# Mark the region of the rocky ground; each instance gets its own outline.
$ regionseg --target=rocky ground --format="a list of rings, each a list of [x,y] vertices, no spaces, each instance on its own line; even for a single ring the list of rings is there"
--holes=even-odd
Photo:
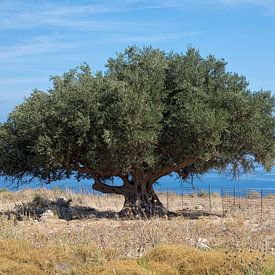
[[[198,204],[194,198],[188,198],[184,201],[185,211],[174,210],[180,213],[195,213],[195,215],[175,215],[158,218],[130,220],[121,219],[117,214],[122,204],[121,198],[111,196],[107,198],[84,194],[75,194],[58,190],[53,191],[43,190],[37,191],[28,190],[21,192],[12,193],[5,191],[0,192],[0,212],[0,240],[24,240],[34,247],[38,248],[45,247],[75,247],[80,245],[83,247],[92,245],[100,249],[112,251],[114,259],[134,259],[142,257],[151,250],[162,245],[181,245],[207,251],[222,251],[229,254],[233,253],[247,251],[259,253],[261,261],[264,261],[264,257],[274,255],[275,249],[275,221],[267,216],[263,219],[256,216],[243,215],[239,213],[222,216],[219,207],[219,197],[211,203],[218,206],[209,216],[207,210],[203,203]],[[179,201],[182,205],[181,196]]]

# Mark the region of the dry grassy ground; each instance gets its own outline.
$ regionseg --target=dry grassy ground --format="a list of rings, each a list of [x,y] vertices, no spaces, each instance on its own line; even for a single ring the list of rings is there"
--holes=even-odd
[[[217,216],[203,217],[196,219],[189,219],[178,217],[170,219],[158,218],[147,220],[121,220],[117,218],[103,218],[81,219],[69,221],[63,220],[56,217],[39,221],[27,218],[23,221],[19,221],[0,216],[0,274],[100,274],[245,274],[275,274],[274,254],[275,246],[275,222],[267,216],[261,220],[256,216],[239,215],[222,218]],[[12,193],[5,191],[0,192],[0,211],[12,210],[17,203],[30,201],[37,195],[54,200],[61,195],[72,200],[72,205],[79,206],[87,206],[95,208],[99,211],[119,211],[123,202],[121,198],[116,196],[98,196],[83,194],[76,194],[59,190],[24,190],[26,191]],[[204,207],[203,202],[191,197],[185,197],[183,202],[181,197],[174,194],[169,194],[173,199],[173,206],[170,202],[169,208],[179,209],[182,207],[195,208],[199,205]],[[221,211],[221,198],[217,197],[211,203],[215,211]],[[165,194],[161,199],[165,201]]]

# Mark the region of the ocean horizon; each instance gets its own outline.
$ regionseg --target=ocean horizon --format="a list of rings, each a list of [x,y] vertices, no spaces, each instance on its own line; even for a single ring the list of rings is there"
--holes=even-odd
[[[193,187],[197,189],[208,190],[210,187],[211,192],[216,192],[220,193],[223,189],[232,188],[245,189],[262,190],[268,190],[275,189],[275,166],[270,173],[266,173],[261,167],[257,167],[253,173],[239,176],[238,179],[232,179],[232,175],[219,174],[219,173],[212,171],[200,177],[193,177],[193,184],[189,181],[185,181],[178,179],[176,175],[166,176],[160,179],[154,186],[155,189],[160,192],[166,192],[166,191],[178,193]],[[76,179],[72,178],[62,180],[46,184],[36,180],[29,184],[22,184],[17,187],[10,181],[3,178],[0,178],[0,188],[6,188],[11,191],[23,190],[28,188],[35,189],[41,188],[52,189],[56,188],[67,189],[77,193],[92,193],[94,192],[92,188],[93,180],[82,180],[78,182]],[[112,182],[108,184],[119,185],[120,183],[119,179],[116,179]]]

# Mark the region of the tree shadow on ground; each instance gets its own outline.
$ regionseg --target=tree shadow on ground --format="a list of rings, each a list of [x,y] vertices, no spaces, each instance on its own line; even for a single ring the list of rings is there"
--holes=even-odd
[[[16,204],[14,210],[4,212],[0,212],[0,215],[5,215],[9,217],[9,218],[14,217],[18,220],[24,220],[29,218],[37,220],[44,220],[55,217],[65,220],[96,219],[110,219],[114,220],[123,219],[148,219],[151,217],[143,216],[123,216],[118,212],[110,210],[104,211],[100,211],[94,208],[88,206],[72,205],[71,204],[72,201],[67,199],[63,197],[60,197],[55,200],[51,200],[47,198],[41,196],[37,196],[30,202],[21,202],[20,204]],[[167,211],[165,215],[159,216],[159,218],[170,219],[178,217],[182,217],[188,219],[198,219],[204,216],[221,216],[221,214],[198,210],[193,211],[191,210],[181,210],[175,212]]]

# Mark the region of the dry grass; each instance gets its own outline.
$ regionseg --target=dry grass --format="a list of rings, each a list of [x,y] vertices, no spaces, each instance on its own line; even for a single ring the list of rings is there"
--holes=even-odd
[[[67,221],[55,218],[39,222],[35,220],[29,219],[20,222],[0,216],[0,273],[27,274],[42,274],[46,273],[79,274],[263,274],[275,274],[274,260],[275,240],[275,225],[272,219],[261,220],[256,217],[249,219],[239,215],[225,218],[215,217],[205,217],[195,220],[186,219],[179,217],[171,220],[159,218],[148,220],[86,219]],[[114,196],[105,197],[65,192],[57,189],[53,191],[45,190],[28,190],[12,193],[5,191],[0,193],[0,211],[11,209],[19,202],[28,202],[38,195],[51,199],[64,196],[72,200],[75,205],[89,206],[102,210],[119,210],[122,204],[122,198]],[[210,247],[210,251],[201,251],[200,246],[201,240]],[[197,205],[196,198],[189,197],[191,207]],[[168,194],[172,197],[181,204],[181,197],[174,194]],[[217,204],[221,198],[217,197]],[[183,202],[188,204],[188,199]]]
[[[229,253],[222,251],[202,251],[197,249],[176,245],[172,246],[167,245],[157,247],[142,257],[135,259],[119,259],[112,251],[99,249],[92,245],[56,246],[51,246],[35,247],[24,241],[17,241],[9,239],[0,240],[0,273],[7,274],[261,274],[271,274],[275,269],[274,263],[270,257],[266,259],[257,252],[249,253],[245,252],[241,253]]]
[[[15,204],[21,202],[27,202],[33,199],[35,195],[42,196],[48,199],[55,199],[58,197],[63,196],[73,201],[74,205],[82,205],[89,206],[95,208],[100,211],[114,211],[118,212],[122,208],[124,200],[122,196],[110,194],[102,195],[98,195],[82,193],[75,193],[70,190],[63,190],[59,188],[54,188],[53,190],[43,189],[26,189],[22,191],[10,192],[5,189],[0,190],[0,210],[12,210]],[[201,206],[208,211],[209,205],[208,196],[200,195],[202,196],[187,195],[181,196],[175,193],[159,193],[160,200],[163,202],[164,206],[168,206],[169,210],[174,211],[179,210],[186,208],[196,209],[197,206]],[[212,193],[213,201],[211,202],[212,210],[221,212],[222,208],[221,204],[222,200],[220,196],[214,193],[213,195]]]
[[[252,274],[248,272],[255,272],[256,274],[264,270],[263,257],[257,252],[250,253],[246,252],[238,253],[230,253],[226,251],[222,251],[218,250],[214,251],[205,251],[183,246],[175,245],[173,246],[161,246],[154,249],[145,255],[140,261],[145,262],[149,268],[153,262],[153,266],[157,263],[171,267],[183,274]],[[270,263],[271,259],[268,260]]]

